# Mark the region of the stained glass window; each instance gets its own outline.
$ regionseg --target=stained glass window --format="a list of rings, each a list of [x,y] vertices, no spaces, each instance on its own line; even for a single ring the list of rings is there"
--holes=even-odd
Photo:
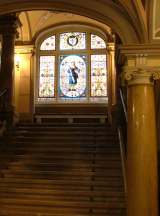
[[[103,96],[103,97],[107,96],[107,76],[106,59],[106,55],[91,55],[91,96],[94,97],[99,97]]]
[[[58,29],[54,34],[56,35],[49,36],[41,43],[38,49],[39,51],[39,76],[38,74],[39,82],[37,100],[39,104],[44,101],[48,103],[69,102],[73,103],[86,102],[90,102],[103,103],[107,98],[107,62],[106,64],[107,57],[105,47],[106,49],[106,44],[104,40],[99,36],[95,34],[90,31],[82,32],[77,31],[71,32],[60,32]]]
[[[100,37],[96,35],[92,34],[91,35],[91,49],[99,49],[106,48],[106,44],[104,40]]]
[[[85,49],[86,47],[86,33],[76,32],[67,32],[69,33],[64,33],[60,34],[60,49],[63,50],[80,49]]]
[[[55,56],[40,56],[40,70],[39,87],[39,97],[45,98],[54,97],[54,85],[55,67]]]
[[[43,41],[40,47],[40,50],[55,50],[55,35],[52,36],[48,38]]]
[[[85,97],[86,95],[86,56],[84,55],[62,55],[64,56],[60,56],[60,78],[59,76],[60,87],[59,91],[60,97],[66,97],[70,98]]]

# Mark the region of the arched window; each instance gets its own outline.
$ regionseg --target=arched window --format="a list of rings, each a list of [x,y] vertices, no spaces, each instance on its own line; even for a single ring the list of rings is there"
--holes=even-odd
[[[98,34],[91,31],[82,31],[61,31],[48,35],[39,42],[38,49],[38,67],[37,100],[39,103],[44,102],[52,103],[73,102],[83,102],[87,103],[96,102],[107,102],[107,54],[106,43],[103,35]]]

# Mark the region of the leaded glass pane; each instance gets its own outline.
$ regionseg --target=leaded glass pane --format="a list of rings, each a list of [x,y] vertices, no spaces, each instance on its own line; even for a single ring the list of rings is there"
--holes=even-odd
[[[107,96],[107,76],[106,59],[106,55],[91,55],[91,96],[94,97],[103,97]]]
[[[55,56],[40,56],[40,70],[39,87],[39,97],[46,98],[54,97],[54,83],[55,65]]]
[[[60,49],[62,50],[81,49],[85,49],[86,47],[86,33],[76,32],[67,32],[69,33],[64,33],[60,34]]]
[[[59,84],[60,82],[59,89],[59,94],[61,98],[81,98],[86,96],[86,56],[84,55],[62,55],[64,56],[60,56],[60,69]]]
[[[91,49],[99,49],[106,48],[106,44],[104,40],[100,37],[96,35],[92,34],[91,35]]]
[[[55,35],[52,36],[48,38],[43,41],[40,47],[40,50],[55,50]]]

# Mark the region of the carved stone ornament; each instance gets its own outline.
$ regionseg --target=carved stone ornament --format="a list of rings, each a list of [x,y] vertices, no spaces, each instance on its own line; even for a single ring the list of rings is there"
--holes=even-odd
[[[128,85],[141,84],[153,84],[154,81],[160,79],[160,67],[159,70],[152,68],[154,69],[128,69],[128,70],[124,72],[123,77],[124,80],[128,82],[127,83]]]
[[[155,71],[154,73],[153,71],[152,77],[153,75],[153,80],[159,80],[160,78],[160,71],[158,72],[159,71]]]
[[[13,14],[5,15],[0,16],[0,33],[4,36],[10,36],[15,35],[18,39],[18,34],[17,29],[20,25],[19,19],[18,18],[16,14],[14,12]]]

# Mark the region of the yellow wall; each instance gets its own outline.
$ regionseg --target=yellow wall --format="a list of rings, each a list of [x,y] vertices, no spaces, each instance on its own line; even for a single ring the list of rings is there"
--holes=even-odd
[[[30,115],[31,113],[31,106],[32,108],[31,99],[32,94],[31,85],[31,52],[26,53],[16,50],[15,59],[15,64],[14,83],[14,103],[16,112],[20,113],[21,114]]]

